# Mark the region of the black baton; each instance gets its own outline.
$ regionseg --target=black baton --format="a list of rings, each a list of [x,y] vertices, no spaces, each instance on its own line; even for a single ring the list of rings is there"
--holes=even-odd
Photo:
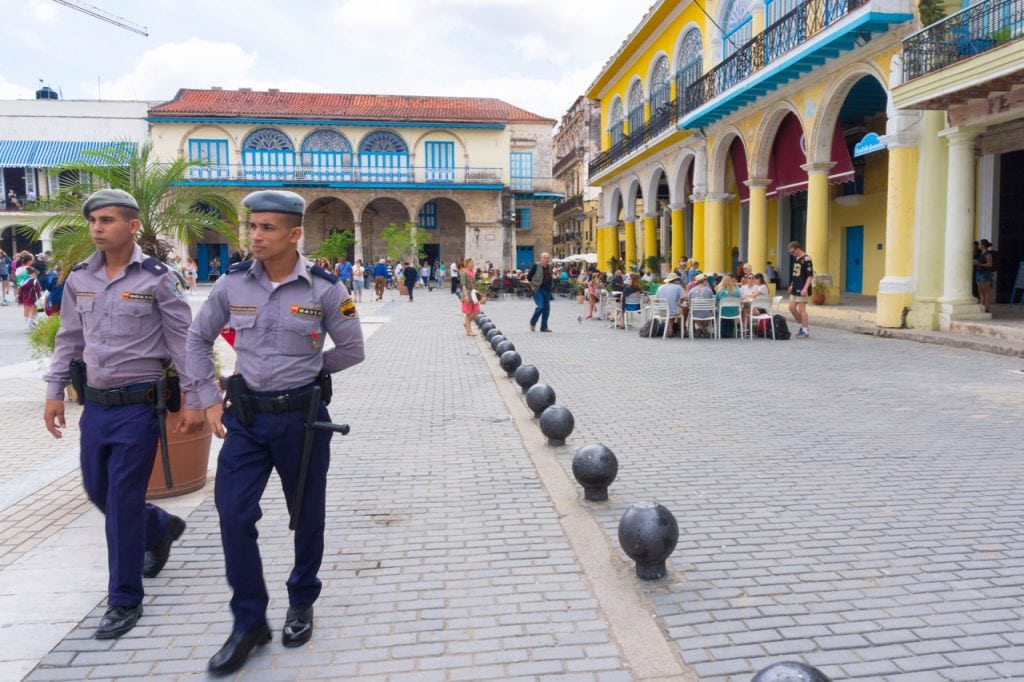
[[[159,428],[159,440],[161,457],[166,488],[170,490],[173,486],[171,467],[169,455],[166,425],[167,405],[167,380],[165,376],[161,376],[154,384],[154,397],[153,410],[157,417]]]
[[[298,477],[290,515],[289,530],[296,530],[303,501],[307,478],[313,440],[316,431],[325,431],[336,432],[346,436],[350,432],[349,424],[339,424],[317,421],[318,412],[321,401],[321,389],[319,384],[315,384],[310,392],[310,402],[305,421],[305,435]]]

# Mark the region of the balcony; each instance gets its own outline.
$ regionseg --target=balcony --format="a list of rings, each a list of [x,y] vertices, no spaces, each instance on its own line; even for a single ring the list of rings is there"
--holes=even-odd
[[[970,100],[988,97],[990,93],[1007,92],[1024,83],[1024,39],[1024,0],[983,0],[909,36],[903,40],[904,83],[894,89],[894,103],[901,108],[926,109],[943,109],[966,103]]]
[[[667,130],[673,129],[677,120],[677,111],[678,105],[675,99],[663,105],[653,112],[649,120],[628,135],[623,135],[622,139],[607,150],[597,155],[588,167],[591,178],[611,166],[618,160],[630,154],[656,138]]]
[[[296,185],[357,187],[366,186],[442,187],[446,186],[480,189],[501,189],[506,185],[504,168],[464,167],[448,168],[426,167],[372,167],[344,166],[322,167],[236,165],[202,165],[190,168],[184,182],[189,184],[267,186]]]
[[[556,217],[572,211],[582,210],[583,204],[583,199],[581,194],[577,194],[565,200],[555,204],[553,213]]]
[[[552,176],[557,177],[570,168],[576,163],[583,159],[584,153],[583,147],[577,146],[558,159],[555,163],[552,169]]]

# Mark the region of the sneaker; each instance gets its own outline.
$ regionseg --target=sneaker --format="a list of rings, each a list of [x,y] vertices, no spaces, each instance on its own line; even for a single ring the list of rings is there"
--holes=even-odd
[[[530,331],[532,332],[536,331],[535,325],[533,324],[531,324],[530,327]]]
[[[805,339],[809,338],[809,334],[808,330],[804,329],[802,329],[797,333],[797,338],[801,338]]]

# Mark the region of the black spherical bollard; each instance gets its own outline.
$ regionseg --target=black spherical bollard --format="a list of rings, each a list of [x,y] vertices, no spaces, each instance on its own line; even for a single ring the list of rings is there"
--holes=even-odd
[[[484,334],[485,338],[489,341],[496,335],[500,335],[502,333],[496,328],[490,330]]]
[[[513,349],[511,349],[501,354],[499,361],[501,366],[506,372],[509,377],[512,377],[520,366],[522,362],[520,355]]]
[[[500,357],[502,355],[506,352],[515,350],[514,344],[510,341],[506,339],[499,343],[494,349],[495,353]]]
[[[486,317],[483,313],[480,313],[475,316],[474,321],[478,326],[481,324]]]
[[[617,458],[609,448],[602,444],[590,444],[581,448],[575,453],[572,463],[572,471],[574,476],[584,489],[584,498],[589,501],[608,501],[608,486],[615,480],[618,469]]]
[[[539,418],[546,409],[554,404],[556,400],[555,391],[549,385],[537,383],[527,391],[526,398],[527,405],[534,413],[534,418]]]
[[[667,571],[665,560],[671,555],[677,544],[679,532],[676,520],[670,511],[662,505],[652,501],[637,502],[627,509],[620,521],[618,531],[620,545],[627,555],[636,562],[636,572],[638,577],[645,580],[653,580],[663,578]]]
[[[794,661],[786,661],[766,666],[753,677],[751,682],[831,682],[830,678],[816,668]]]
[[[496,328],[493,322],[487,321],[480,327],[480,331],[485,334],[492,329]]]
[[[514,378],[524,394],[535,384],[539,381],[539,371],[534,365],[521,365],[515,372]]]
[[[504,336],[500,334],[495,334],[489,339],[492,350],[496,350],[497,346],[502,342],[506,340]]]
[[[548,444],[552,446],[560,446],[565,444],[565,440],[572,432],[574,428],[574,417],[569,409],[561,406],[553,405],[543,411],[540,417],[539,424],[541,431],[548,439]]]

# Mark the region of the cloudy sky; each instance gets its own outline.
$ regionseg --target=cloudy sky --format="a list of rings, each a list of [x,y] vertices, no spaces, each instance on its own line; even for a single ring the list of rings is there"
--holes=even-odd
[[[600,68],[644,15],[654,0],[221,0],[90,0],[89,4],[147,28],[149,37],[142,37],[49,0],[0,0],[3,38],[0,42],[0,99],[31,98],[41,81],[61,91],[65,99],[171,99],[179,87],[270,88],[297,91],[497,97],[556,120],[595,78]]]

